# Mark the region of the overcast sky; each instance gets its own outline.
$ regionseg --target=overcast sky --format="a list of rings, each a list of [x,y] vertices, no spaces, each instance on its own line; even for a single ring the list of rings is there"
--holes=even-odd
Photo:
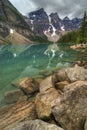
[[[47,13],[50,14],[52,12],[58,12],[59,16],[62,18],[66,16],[66,15],[71,18],[76,17],[82,17],[83,12],[86,10],[87,10],[87,0],[8,0],[11,1],[14,5],[21,13],[25,15],[26,14],[29,12],[33,11],[39,8],[44,8]]]

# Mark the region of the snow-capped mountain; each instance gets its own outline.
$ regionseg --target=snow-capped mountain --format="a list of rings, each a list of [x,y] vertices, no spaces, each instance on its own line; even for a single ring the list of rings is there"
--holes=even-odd
[[[57,35],[58,37],[61,33],[62,32],[64,33],[68,31],[76,30],[80,27],[81,19],[77,18],[75,18],[71,20],[66,16],[64,19],[61,19],[57,13],[52,13],[49,15],[47,15],[47,14],[43,8],[39,9],[30,13],[29,12],[28,18],[26,18],[27,21],[30,26],[32,31],[33,31],[37,34],[43,35],[44,33],[47,37],[49,35],[51,37],[55,37]]]

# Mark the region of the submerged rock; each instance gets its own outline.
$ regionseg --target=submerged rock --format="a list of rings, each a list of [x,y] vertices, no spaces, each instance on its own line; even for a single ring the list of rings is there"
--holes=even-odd
[[[52,111],[55,118],[58,123],[66,130],[83,130],[84,128],[84,124],[86,128],[86,126],[85,122],[87,117],[87,81],[79,81],[72,83],[65,87],[64,92],[64,94],[60,96],[57,100],[53,101],[52,106]]]
[[[9,91],[4,94],[4,98],[6,103],[14,103],[18,101],[18,100],[24,96],[24,93],[19,89],[15,90]]]
[[[30,120],[32,121],[28,121],[22,122],[6,130],[63,130],[63,129],[53,124],[51,124],[44,122],[40,120]]]
[[[37,116],[35,108],[35,104],[33,102],[29,102],[26,98],[26,97],[22,99],[18,102],[12,106],[8,107],[3,107],[5,108],[0,109],[0,130],[7,130],[7,127],[8,129],[11,125],[15,125],[15,124],[20,122],[23,121],[28,120],[32,120],[37,118]]]

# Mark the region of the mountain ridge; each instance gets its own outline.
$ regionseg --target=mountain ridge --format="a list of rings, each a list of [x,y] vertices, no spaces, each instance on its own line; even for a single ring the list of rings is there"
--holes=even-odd
[[[60,18],[57,12],[55,13],[52,12],[49,16],[43,8],[41,8],[35,11],[30,12],[28,16],[28,17],[22,15],[10,2],[11,1],[5,0],[0,0],[0,39],[4,39],[4,40],[0,40],[0,43],[5,40],[5,37],[7,41],[8,40],[7,43],[10,42],[12,43],[12,39],[8,39],[7,38],[10,34],[12,29],[14,34],[14,29],[17,35],[19,33],[23,39],[22,42],[24,39],[24,37],[27,38],[27,41],[31,41],[29,43],[41,41],[41,42],[45,41],[44,42],[52,41],[50,42],[57,42],[60,36],[63,35],[68,32],[74,30],[78,29],[80,25],[81,19],[75,18],[71,20],[67,17],[66,17],[63,19]],[[13,42],[18,41],[14,39]],[[12,37],[16,38],[15,35]]]
[[[20,37],[24,39],[24,37],[28,40],[26,41],[31,41],[28,43],[32,43],[32,42],[35,37],[35,36],[31,29],[30,28],[30,27],[25,20],[21,13],[12,5],[10,1],[6,0],[0,0],[0,39],[6,38],[7,41],[7,36],[9,36],[11,32],[12,29],[14,32],[14,29],[16,33],[17,32],[16,34],[20,33],[19,34],[22,36]],[[0,42],[2,45],[3,43],[4,42]],[[8,44],[8,41],[7,42]]]
[[[28,14],[27,21],[31,28],[31,30],[40,35],[47,35],[45,36],[50,35],[47,37],[51,36],[51,39],[54,39],[52,38],[55,34],[55,36],[60,37],[61,34],[64,34],[68,32],[77,30],[81,27],[80,26],[82,19],[75,17],[77,18],[70,19],[67,15],[65,18],[61,19],[56,11],[55,13],[52,12],[49,16],[43,8],[41,8],[35,11],[33,11]],[[56,42],[58,39],[57,37]],[[53,41],[54,41],[54,40],[50,40]],[[53,38],[55,39],[55,37]]]

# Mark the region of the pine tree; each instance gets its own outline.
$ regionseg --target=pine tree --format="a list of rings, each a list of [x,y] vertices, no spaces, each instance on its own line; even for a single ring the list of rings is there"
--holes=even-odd
[[[80,41],[78,42],[84,42],[85,43],[86,42],[86,38],[87,26],[87,15],[85,10],[84,15],[82,21],[81,28],[80,26],[79,39]]]

